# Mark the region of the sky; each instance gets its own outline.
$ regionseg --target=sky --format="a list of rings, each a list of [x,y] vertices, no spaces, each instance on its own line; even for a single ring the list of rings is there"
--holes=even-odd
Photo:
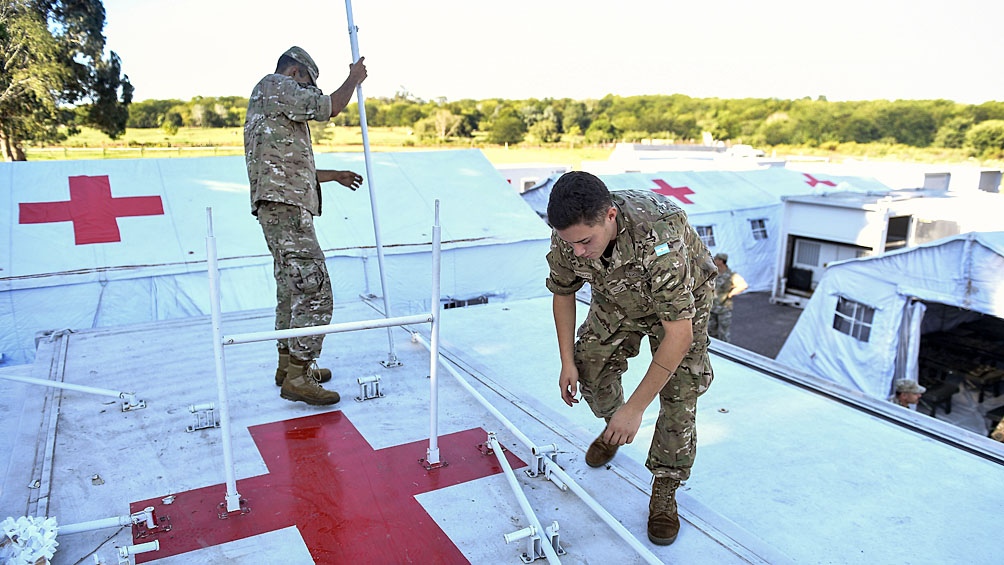
[[[359,55],[364,56],[369,75],[362,88],[364,97],[389,97],[402,90],[424,100],[560,98],[585,99],[614,95],[682,94],[698,98],[796,98],[825,96],[828,100],[943,99],[969,104],[1004,100],[1004,3],[998,0],[906,1],[882,0],[845,0],[825,3],[812,0],[730,0],[677,2],[673,0],[510,0],[503,2],[480,0],[357,0],[351,4]],[[106,49],[117,53],[135,89],[134,100],[248,95],[259,79],[274,70],[278,56],[293,44],[306,48],[321,69],[318,84],[327,93],[340,86],[353,59],[345,1],[297,0],[104,0]]]

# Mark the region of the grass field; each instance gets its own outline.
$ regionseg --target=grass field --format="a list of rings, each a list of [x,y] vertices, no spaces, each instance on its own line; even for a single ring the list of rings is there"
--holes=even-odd
[[[26,152],[29,160],[95,159],[114,158],[161,158],[236,155],[243,154],[243,136],[241,128],[180,128],[177,134],[171,135],[160,129],[129,129],[120,139],[112,140],[96,130],[86,129],[55,147],[29,147]],[[609,157],[612,147],[588,146],[584,147],[567,144],[556,144],[546,147],[524,144],[506,147],[481,143],[476,139],[437,144],[418,144],[408,128],[368,128],[370,151],[440,150],[480,148],[490,161],[497,164],[535,162],[554,163],[578,167],[582,160],[601,160]],[[364,148],[361,127],[330,127],[314,131],[314,146],[316,152],[362,152]]]
[[[120,139],[112,140],[96,130],[86,129],[55,147],[27,147],[26,152],[29,160],[93,159],[114,158],[160,158],[238,155],[243,154],[243,136],[241,128],[182,128],[173,136],[159,129],[129,129]],[[464,149],[477,148],[494,164],[543,163],[567,165],[577,170],[583,161],[606,160],[613,149],[612,145],[594,146],[564,142],[545,145],[523,143],[506,147],[485,143],[483,137],[439,143],[423,143],[416,139],[408,128],[380,128],[368,128],[370,150],[377,152],[388,151]],[[956,164],[962,163],[1000,169],[1004,164],[1000,161],[976,161],[961,149],[922,148],[874,143],[865,145],[850,143],[824,147],[777,147],[772,150],[778,156],[800,156],[825,157],[836,163],[848,158],[887,161]],[[360,127],[330,127],[313,128],[315,152],[359,152],[364,151],[362,133]]]

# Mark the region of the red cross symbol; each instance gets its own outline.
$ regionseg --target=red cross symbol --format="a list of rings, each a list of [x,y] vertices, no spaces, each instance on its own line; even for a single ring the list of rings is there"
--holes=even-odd
[[[677,187],[673,187],[661,179],[655,179],[653,182],[661,188],[652,189],[652,191],[666,196],[676,197],[681,202],[685,204],[693,204],[693,202],[687,198],[687,195],[695,193],[688,186]]]
[[[487,433],[478,428],[439,437],[440,458],[449,465],[429,471],[418,461],[426,456],[427,440],[374,451],[340,410],[248,428],[270,472],[238,481],[238,491],[251,511],[221,519],[218,514],[226,495],[226,486],[221,484],[176,494],[172,505],[164,505],[161,497],[130,504],[133,513],[152,505],[159,520],[169,516],[171,530],[133,541],[138,544],[158,539],[161,550],[136,555],[138,564],[293,526],[297,527],[316,564],[412,562],[418,555],[425,563],[468,563],[465,557],[415,499],[418,494],[448,487],[502,472],[495,457],[482,454],[477,446],[487,440]],[[526,465],[508,451],[506,456],[514,469]]]
[[[69,179],[70,201],[23,203],[19,204],[20,215],[19,224],[34,224],[72,221],[73,225],[76,245],[117,242],[121,240],[117,222],[117,217],[156,215],[164,215],[163,205],[160,196],[126,197],[112,197],[108,176],[71,176]]]
[[[820,180],[815,178],[811,175],[807,173],[802,174],[807,178],[806,182],[811,186],[809,187],[814,187],[818,184],[821,184],[833,187],[837,186],[833,181],[825,180]]]

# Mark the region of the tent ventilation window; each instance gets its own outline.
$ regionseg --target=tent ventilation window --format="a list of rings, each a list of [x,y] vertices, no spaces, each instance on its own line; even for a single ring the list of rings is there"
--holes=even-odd
[[[835,330],[853,337],[861,342],[868,342],[875,309],[843,297],[838,297],[833,326]]]
[[[695,229],[699,236],[708,248],[711,248],[715,246],[715,238],[712,226],[695,226]]]
[[[764,240],[768,239],[768,235],[766,227],[766,219],[754,219],[750,221],[751,227],[754,240]]]
[[[466,300],[460,299],[443,298],[442,302],[442,308],[445,309],[459,308],[474,305],[487,304],[489,300],[488,296],[484,295]]]

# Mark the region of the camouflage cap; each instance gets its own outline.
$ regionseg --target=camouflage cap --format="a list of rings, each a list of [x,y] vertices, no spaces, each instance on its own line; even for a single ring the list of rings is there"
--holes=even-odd
[[[895,387],[896,393],[907,393],[922,394],[926,391],[926,387],[919,385],[916,381],[908,379],[900,379],[895,382]]]
[[[728,259],[728,254],[724,253],[717,253],[714,257],[714,259],[717,259],[727,263]]]
[[[316,80],[319,75],[319,71],[317,65],[305,50],[297,46],[292,46],[283,55],[288,57],[296,61],[304,66],[311,78],[312,84],[316,85]]]

